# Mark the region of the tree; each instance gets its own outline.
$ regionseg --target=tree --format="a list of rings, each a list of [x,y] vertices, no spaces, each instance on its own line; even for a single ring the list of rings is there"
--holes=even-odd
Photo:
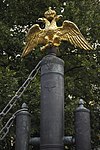
[[[57,13],[63,15],[63,20],[57,24],[61,25],[62,21],[66,19],[70,20],[77,24],[84,36],[94,45],[95,49],[94,51],[86,51],[74,48],[71,44],[63,42],[60,47],[60,53],[59,57],[65,61],[65,135],[71,135],[74,133],[73,118],[73,112],[77,106],[79,98],[83,98],[85,102],[86,107],[90,109],[91,111],[92,138],[92,148],[95,149],[98,147],[99,143],[100,133],[98,132],[99,128],[99,111],[100,83],[99,79],[100,67],[100,56],[99,39],[100,41],[99,32],[99,0],[90,0],[86,1],[84,0],[80,1],[76,0],[63,1],[55,0],[48,0],[50,1],[43,0],[42,2],[39,0],[34,1],[32,0],[20,0],[22,1],[14,0],[1,0],[0,4],[0,12],[1,16],[0,23],[0,69],[0,110],[2,110],[11,98],[26,79],[30,72],[41,59],[45,55],[39,51],[39,46],[33,54],[33,52],[23,60],[20,58],[24,45],[25,35],[27,31],[31,25],[37,23],[37,19],[43,16],[44,12],[51,6],[56,9]],[[39,120],[40,114],[40,79],[39,75],[35,79],[30,85],[25,93],[21,99],[11,111],[0,124],[2,127],[12,114],[21,107],[22,103],[26,102],[28,105],[33,117],[32,118],[32,136],[39,136],[39,128],[40,124]],[[14,149],[14,143],[15,133],[13,127],[10,132],[6,138],[1,142],[0,147],[3,150],[9,150]],[[42,23],[38,24],[43,27]]]

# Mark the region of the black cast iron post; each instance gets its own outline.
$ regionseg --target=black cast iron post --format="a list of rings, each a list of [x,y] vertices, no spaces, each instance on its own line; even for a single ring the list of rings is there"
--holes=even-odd
[[[56,48],[54,47],[52,48],[51,48],[49,52],[50,52],[49,55],[45,56],[42,60],[41,65],[41,112],[40,131],[40,149],[43,150],[63,150],[64,142],[63,144],[63,139],[64,133],[63,135],[64,129],[64,62],[54,54],[56,50]]]
[[[76,109],[75,114],[75,140],[76,150],[91,150],[91,142],[90,127],[90,111],[82,105],[84,104],[83,100],[80,100],[79,105],[80,106]]]
[[[22,109],[18,111],[18,113],[16,115],[16,137],[15,150],[28,150],[29,146],[29,138],[30,132],[29,134],[30,130],[30,112],[29,114],[27,106],[25,103],[22,105]]]

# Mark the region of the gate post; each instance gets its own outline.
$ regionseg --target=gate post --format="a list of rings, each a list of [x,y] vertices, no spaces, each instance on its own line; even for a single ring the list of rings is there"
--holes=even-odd
[[[27,105],[25,103],[22,105],[22,109],[18,111],[18,113],[16,115],[16,137],[15,150],[28,150],[29,146],[29,137],[30,133],[29,135],[30,127],[30,116],[31,116],[29,112],[28,111]]]
[[[75,114],[75,140],[76,150],[91,150],[91,142],[90,127],[90,111],[82,105],[84,104],[83,100],[80,100],[79,105],[80,106],[76,109]]]
[[[43,150],[63,150],[64,145],[63,141],[64,131],[64,62],[54,54],[56,50],[56,48],[54,47],[52,47],[49,52],[51,52],[51,53],[43,58],[41,64],[41,112],[40,131],[40,149]]]

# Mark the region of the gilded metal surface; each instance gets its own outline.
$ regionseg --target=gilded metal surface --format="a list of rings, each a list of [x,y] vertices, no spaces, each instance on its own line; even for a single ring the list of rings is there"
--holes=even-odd
[[[61,20],[62,15],[56,15],[56,13],[55,11],[51,9],[51,7],[50,6],[49,10],[44,13],[44,15],[45,17],[37,19],[45,23],[45,28],[43,29],[42,30],[38,24],[33,25],[29,30],[26,37],[26,45],[22,54],[22,57],[26,56],[29,53],[36,48],[37,45],[40,44],[44,45],[45,46],[41,47],[42,52],[43,50],[51,45],[52,46],[58,46],[60,45],[62,40],[64,41],[68,41],[76,47],[80,47],[82,49],[89,50],[93,49],[92,48],[88,42],[85,39],[78,28],[73,22],[66,20],[63,22],[62,26],[58,27],[56,23],[60,18]]]

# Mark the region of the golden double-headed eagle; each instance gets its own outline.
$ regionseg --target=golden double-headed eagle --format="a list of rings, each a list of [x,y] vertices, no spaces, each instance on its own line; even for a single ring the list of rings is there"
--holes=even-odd
[[[22,57],[26,56],[28,54],[33,50],[35,49],[38,44],[40,44],[45,45],[40,48],[42,51],[44,50],[51,45],[52,46],[59,46],[61,43],[61,41],[68,41],[76,47],[80,47],[82,49],[89,50],[93,49],[92,48],[88,42],[85,39],[78,28],[73,22],[66,20],[63,22],[62,26],[58,27],[56,23],[62,16],[63,15],[56,15],[56,14],[55,10],[52,10],[50,6],[49,10],[44,13],[44,15],[45,17],[37,19],[43,21],[45,24],[45,28],[43,29],[42,30],[38,24],[34,24],[29,30],[26,36],[26,45],[22,54]]]

